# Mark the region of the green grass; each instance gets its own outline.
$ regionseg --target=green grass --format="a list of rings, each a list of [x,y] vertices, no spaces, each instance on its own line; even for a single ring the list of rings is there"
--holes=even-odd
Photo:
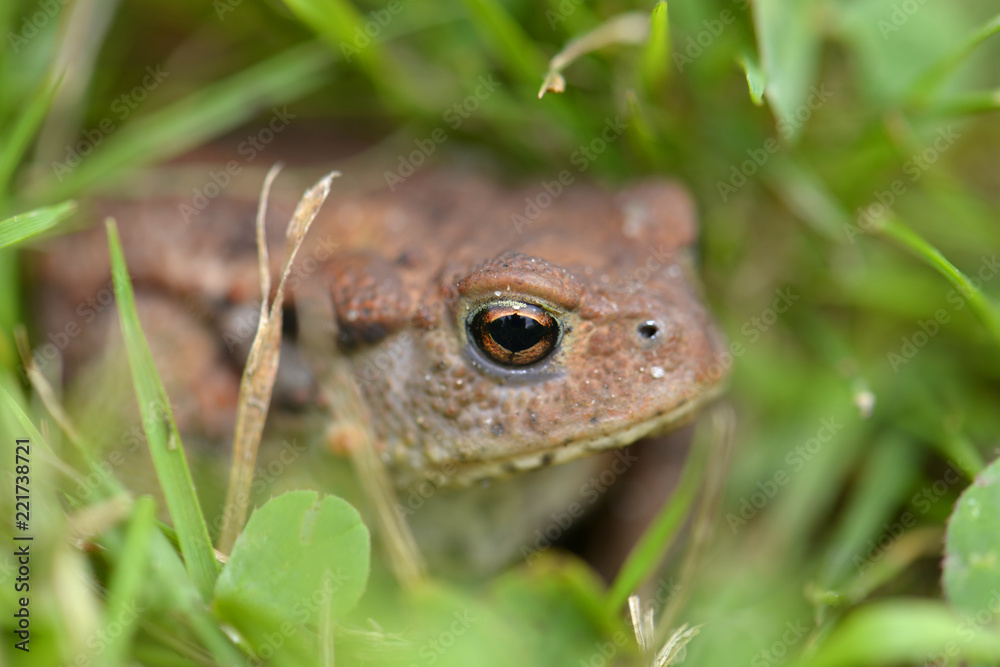
[[[189,574],[202,596],[207,599],[214,586],[218,570],[207,528],[166,391],[159,377],[150,351],[144,337],[136,308],[130,279],[115,222],[110,219],[106,224],[114,285],[124,343],[128,357],[143,427],[160,485],[163,491],[173,524],[177,531],[181,549]]]
[[[944,538],[955,503],[977,472],[988,476],[1000,433],[1000,269],[993,259],[1000,249],[1000,76],[1000,18],[988,0],[924,3],[883,0],[715,0],[636,3],[492,0],[400,4],[338,0],[93,3],[115,14],[96,44],[67,39],[71,5],[18,0],[0,5],[0,382],[0,434],[32,438],[32,653],[13,648],[14,570],[0,570],[4,664],[242,664],[271,646],[271,664],[642,664],[623,605],[638,582],[649,581],[643,604],[658,596],[657,621],[669,607],[669,627],[700,626],[687,648],[685,665],[921,665],[947,653],[952,665],[1000,662],[996,612],[976,598],[998,582],[988,566],[946,596],[941,583]],[[252,546],[228,573],[211,551],[213,505],[224,477],[189,448],[190,470],[171,419],[145,419],[158,481],[150,497],[131,494],[132,469],[104,466],[118,431],[110,416],[73,414],[80,423],[107,422],[66,434],[18,376],[13,331],[38,305],[23,265],[39,242],[102,193],[127,193],[150,181],[190,199],[190,187],[170,185],[179,168],[204,178],[209,166],[167,162],[213,139],[234,144],[285,104],[302,126],[336,128],[380,141],[369,157],[380,173],[438,127],[448,133],[434,157],[445,164],[469,153],[488,155],[508,182],[550,181],[616,115],[628,122],[626,134],[587,164],[585,178],[614,187],[655,173],[675,175],[692,190],[702,220],[701,267],[707,298],[738,354],[732,359],[733,457],[709,541],[685,558],[694,541],[678,522],[704,504],[716,470],[696,456],[677,491],[610,588],[579,561],[548,554],[472,587],[433,578],[413,591],[396,588],[373,544],[370,576],[363,546],[331,547],[368,587],[352,613],[355,588],[299,614],[292,611],[326,560],[306,549],[270,550],[265,534],[310,525],[311,515],[288,527],[261,512]],[[651,14],[650,38],[645,44],[611,43],[560,67],[567,91],[536,97],[550,59],[572,42],[630,10]],[[164,399],[123,280],[115,282],[141,409]],[[965,564],[997,547],[1000,530],[975,525],[975,500],[996,495],[983,491],[963,497],[962,533],[948,537]],[[261,553],[287,560],[301,576],[249,602],[231,582],[267,576],[252,569]],[[455,127],[446,112],[474,93],[483,75],[500,85]],[[125,112],[114,104],[158,64],[170,74]],[[5,454],[4,537],[12,545],[14,460]],[[96,490],[82,507],[69,502],[89,478]],[[69,171],[58,167],[80,145],[91,150]],[[293,486],[290,476],[275,481],[260,500]],[[787,311],[770,310],[779,292],[795,297]],[[83,64],[68,82],[57,62]],[[324,459],[313,452],[298,463],[320,470]],[[353,527],[354,515],[338,504],[336,520]],[[127,273],[111,234],[116,276]],[[253,167],[270,167],[270,152]]]
[[[76,210],[75,203],[71,201],[58,205],[41,208],[0,221],[0,248],[26,242],[33,237],[51,229],[60,222],[74,214]]]

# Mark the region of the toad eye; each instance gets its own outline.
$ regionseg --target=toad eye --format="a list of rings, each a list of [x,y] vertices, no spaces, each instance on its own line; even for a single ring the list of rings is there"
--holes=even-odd
[[[519,302],[500,302],[483,306],[468,319],[468,333],[476,345],[488,358],[500,364],[508,366],[526,366],[542,360],[554,350],[559,337],[560,328],[555,318],[539,307]]]

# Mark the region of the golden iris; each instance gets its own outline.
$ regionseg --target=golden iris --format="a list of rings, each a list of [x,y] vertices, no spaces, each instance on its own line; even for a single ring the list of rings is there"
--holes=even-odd
[[[480,350],[489,358],[499,364],[516,367],[527,366],[542,360],[554,350],[558,341],[560,329],[556,319],[540,307],[520,302],[498,302],[481,307],[470,319],[468,326],[470,336]]]

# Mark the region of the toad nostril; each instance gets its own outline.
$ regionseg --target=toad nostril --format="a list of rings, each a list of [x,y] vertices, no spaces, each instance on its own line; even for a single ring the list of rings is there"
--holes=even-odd
[[[645,340],[653,340],[659,335],[660,329],[658,323],[652,320],[648,320],[638,325],[637,330],[638,334]]]

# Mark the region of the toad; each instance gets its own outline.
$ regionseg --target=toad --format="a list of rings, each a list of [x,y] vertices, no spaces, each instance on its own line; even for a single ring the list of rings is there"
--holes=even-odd
[[[696,236],[693,206],[683,189],[667,181],[649,181],[612,196],[593,187],[500,189],[474,177],[440,173],[397,185],[394,192],[355,198],[332,197],[325,217],[311,233],[341,242],[331,259],[298,289],[296,299],[324,304],[313,321],[327,322],[342,354],[349,355],[385,459],[402,485],[432,471],[446,471],[447,485],[463,485],[560,463],[676,428],[719,393],[721,377],[712,371],[721,343],[694,281],[689,253]]]
[[[346,359],[369,412],[378,449],[402,490],[431,477],[436,486],[466,486],[565,462],[678,428],[721,392],[723,382],[717,361],[723,343],[699,293],[690,255],[697,233],[692,201],[681,187],[667,180],[652,179],[612,194],[593,186],[552,181],[533,187],[507,190],[471,173],[430,171],[373,191],[346,191],[337,184],[310,232],[293,277],[275,402],[300,407],[316,398],[314,366],[299,344],[318,340],[325,353]],[[187,224],[175,199],[106,203],[101,213],[117,217],[143,323],[183,430],[222,436],[232,424],[239,376],[239,353],[252,341],[259,288],[253,230],[254,202],[220,199]],[[72,374],[117,324],[100,298],[110,279],[104,231],[98,227],[53,241],[39,262],[42,331],[57,332],[78,319],[81,331],[62,350]],[[268,225],[274,273],[282,256],[283,228]]]

